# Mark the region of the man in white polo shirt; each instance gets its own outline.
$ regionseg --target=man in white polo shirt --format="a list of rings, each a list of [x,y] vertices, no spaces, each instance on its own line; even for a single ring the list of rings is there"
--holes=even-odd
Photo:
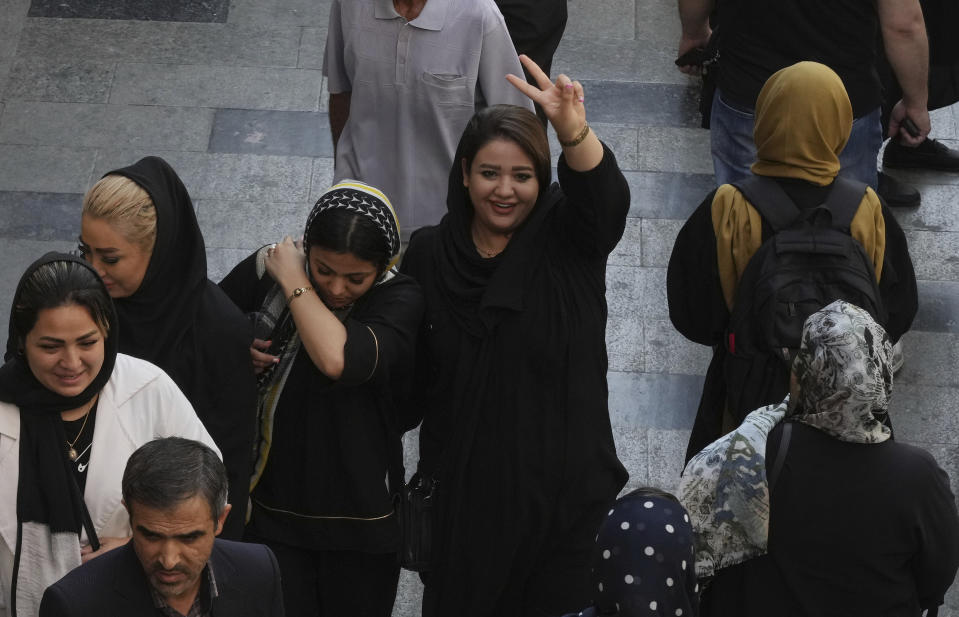
[[[380,188],[396,207],[404,237],[419,227],[436,224],[445,213],[448,177],[458,139],[474,111],[491,104],[508,103],[532,109],[531,101],[505,80],[505,74],[524,74],[503,19],[493,0],[333,0],[323,68],[330,94],[330,123],[336,154],[334,182],[351,177]]]

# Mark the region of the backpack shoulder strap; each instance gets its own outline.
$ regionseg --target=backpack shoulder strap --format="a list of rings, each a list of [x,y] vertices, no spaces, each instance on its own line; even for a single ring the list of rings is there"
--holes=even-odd
[[[733,184],[747,200],[771,226],[775,233],[790,226],[800,217],[802,213],[789,196],[776,181],[771,178],[754,175]]]
[[[857,212],[867,187],[865,183],[837,176],[834,181],[831,189],[823,205],[831,213],[833,225],[838,228],[848,233],[850,231],[851,223]]]
[[[772,467],[767,476],[767,482],[770,494],[772,494],[782,468],[785,461],[789,446],[792,428],[792,422],[787,421],[783,423],[777,456]]]

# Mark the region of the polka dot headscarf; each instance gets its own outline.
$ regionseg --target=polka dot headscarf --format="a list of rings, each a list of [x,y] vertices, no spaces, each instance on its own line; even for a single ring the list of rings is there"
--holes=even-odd
[[[308,217],[304,234],[304,250],[308,255],[309,247],[308,239],[310,229],[319,214],[332,209],[342,209],[360,214],[373,222],[379,229],[387,241],[391,255],[388,268],[393,266],[398,259],[400,250],[400,229],[397,216],[389,199],[379,190],[369,185],[353,180],[345,180],[329,188],[317,201]]]
[[[676,501],[662,496],[649,496],[633,493],[620,498],[609,512],[599,531],[593,556],[592,579],[595,605],[573,616],[594,617],[602,616],[635,617],[646,616],[695,617],[698,613],[698,587],[694,569],[694,551],[692,529],[686,510]]]

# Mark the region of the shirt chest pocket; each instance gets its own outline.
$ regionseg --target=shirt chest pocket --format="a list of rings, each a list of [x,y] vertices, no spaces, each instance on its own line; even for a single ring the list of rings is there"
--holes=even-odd
[[[467,107],[472,109],[474,101],[473,93],[469,85],[468,76],[451,73],[436,73],[425,71],[421,75],[420,79],[423,85],[423,90],[426,97],[433,105],[440,106]]]

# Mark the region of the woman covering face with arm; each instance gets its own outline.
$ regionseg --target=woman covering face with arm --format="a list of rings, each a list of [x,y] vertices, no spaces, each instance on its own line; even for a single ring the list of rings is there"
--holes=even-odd
[[[255,315],[258,333],[250,352],[260,375],[259,428],[252,488],[252,516],[248,530],[250,536],[274,549],[284,574],[284,603],[288,613],[331,615],[356,614],[390,616],[398,577],[398,526],[393,512],[392,495],[403,483],[401,424],[397,416],[398,403],[408,388],[415,337],[423,312],[422,294],[416,282],[392,269],[400,251],[399,228],[389,199],[375,187],[346,180],[332,187],[319,198],[307,219],[302,246],[289,239],[264,247],[233,269],[221,285],[243,310]]]
[[[241,538],[245,515],[255,408],[255,379],[247,350],[253,337],[247,320],[225,294],[207,278],[206,251],[190,195],[175,171],[159,157],[147,157],[130,166],[111,171],[89,190],[84,200],[80,244],[80,250],[101,276],[115,302],[122,333],[119,351],[157,364],[178,384],[223,452],[230,483],[230,500],[233,505],[223,536],[229,539]]]
[[[154,437],[176,435],[213,443],[176,385],[155,366],[117,353],[119,329],[112,302],[104,285],[90,266],[73,256],[50,253],[26,270],[14,295],[5,363],[0,370],[0,571],[5,605],[9,614],[35,615],[44,589],[80,563],[128,541],[130,530],[120,494],[120,475],[130,453]]]
[[[613,155],[587,127],[583,87],[561,74],[553,83],[528,58],[520,57],[540,86],[532,87],[516,76],[508,78],[543,108],[564,147],[558,164],[559,184],[550,184],[550,155],[545,131],[534,114],[519,107],[499,105],[480,110],[465,127],[450,174],[447,215],[438,226],[422,229],[413,236],[402,267],[425,288],[427,316],[418,344],[415,414],[422,416],[419,472],[437,480],[432,568],[426,576],[424,615],[502,615],[561,614],[580,609],[592,600],[588,562],[596,530],[627,476],[615,453],[607,406],[605,269],[607,257],[623,233],[630,193]]]

